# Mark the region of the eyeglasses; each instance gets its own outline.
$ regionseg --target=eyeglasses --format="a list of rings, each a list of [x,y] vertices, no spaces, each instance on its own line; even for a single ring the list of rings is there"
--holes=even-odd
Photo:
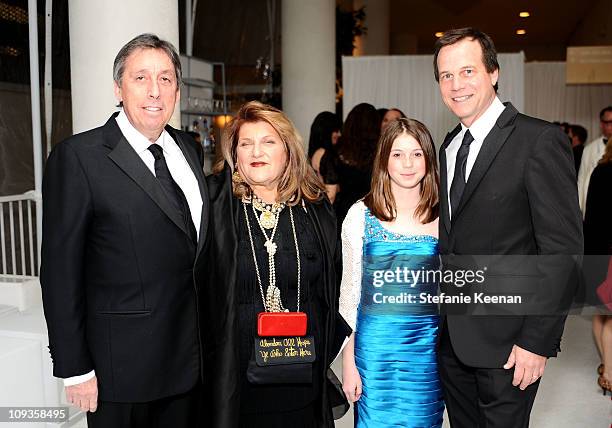
[[[601,120],[601,122],[605,125],[612,125],[612,120]]]

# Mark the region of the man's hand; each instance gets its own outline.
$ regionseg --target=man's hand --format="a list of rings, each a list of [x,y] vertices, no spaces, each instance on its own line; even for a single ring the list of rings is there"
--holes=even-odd
[[[95,412],[97,408],[98,394],[97,379],[94,375],[94,377],[82,383],[70,386],[66,386],[65,390],[67,402],[79,408],[85,412]]]
[[[519,386],[520,390],[525,390],[529,385],[535,382],[543,375],[547,359],[547,358],[528,351],[516,345],[514,345],[507,361],[503,368],[508,369],[514,368],[513,386]]]

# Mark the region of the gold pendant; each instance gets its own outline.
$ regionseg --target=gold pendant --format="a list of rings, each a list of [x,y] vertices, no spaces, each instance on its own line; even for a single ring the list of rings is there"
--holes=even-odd
[[[266,229],[270,229],[274,227],[275,221],[275,216],[269,211],[263,211],[260,215],[259,220],[260,218],[260,224]]]

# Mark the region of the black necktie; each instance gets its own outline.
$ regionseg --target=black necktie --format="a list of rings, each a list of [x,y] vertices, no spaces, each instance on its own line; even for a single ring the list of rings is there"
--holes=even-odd
[[[603,137],[602,141],[605,147],[607,145],[608,139],[604,138]]]
[[[161,147],[156,144],[152,144],[147,148],[153,155],[155,159],[154,165],[155,175],[175,209],[180,213],[192,241],[197,243],[197,235],[186,198],[180,187],[174,180],[169,170]]]
[[[455,213],[460,201],[466,185],[466,166],[470,145],[475,140],[468,129],[465,133],[460,147],[457,153],[455,165],[454,175],[450,190],[451,216]]]

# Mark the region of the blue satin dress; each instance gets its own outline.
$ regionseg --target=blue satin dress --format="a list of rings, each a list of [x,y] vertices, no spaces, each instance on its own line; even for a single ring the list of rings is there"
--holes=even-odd
[[[358,309],[355,339],[355,361],[362,380],[363,390],[361,398],[355,403],[355,426],[360,427],[442,427],[444,405],[437,367],[436,346],[439,318],[436,304],[421,301],[421,297],[438,293],[436,279],[428,273],[437,270],[439,263],[437,238],[427,235],[404,235],[389,231],[366,208],[363,256],[361,297]]]

